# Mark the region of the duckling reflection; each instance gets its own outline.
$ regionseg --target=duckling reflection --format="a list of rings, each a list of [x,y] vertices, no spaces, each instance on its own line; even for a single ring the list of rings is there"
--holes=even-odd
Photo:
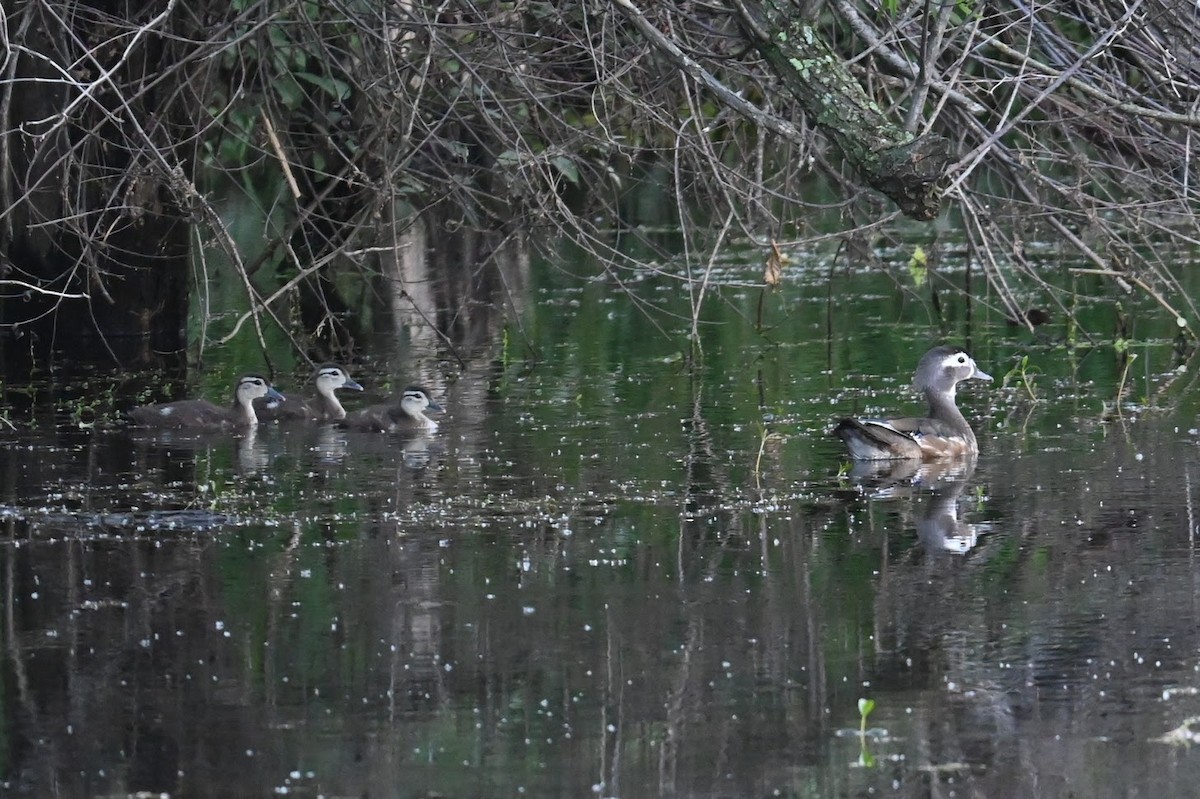
[[[361,435],[359,429],[330,425],[313,428],[306,446],[312,455],[314,465],[323,469],[342,466],[348,462],[396,462],[398,448],[400,461],[406,469],[418,470],[427,468],[434,458],[445,453],[445,445],[435,431],[410,431],[389,436]]]
[[[257,427],[248,427],[242,436],[237,437],[237,459],[239,471],[244,474],[255,474],[265,472],[270,464],[270,455],[265,441],[259,436]]]
[[[434,438],[427,432],[422,432],[406,437],[402,444],[402,462],[407,469],[418,470],[428,467],[434,454],[440,452],[443,448],[440,442],[435,442]]]
[[[186,464],[194,464],[201,458],[209,458],[220,452],[219,462],[230,465],[221,467],[247,476],[268,474],[273,461],[278,454],[278,448],[270,446],[279,442],[256,427],[249,427],[233,435],[220,430],[204,429],[165,429],[130,427],[120,432],[133,451],[132,456],[141,479],[153,481],[161,479],[166,472],[176,474],[171,480],[189,481],[195,478],[195,474],[189,472]]]
[[[348,454],[348,435],[344,429],[330,425],[325,425],[317,428],[315,440],[311,449],[315,455],[317,463],[323,467],[339,466],[344,462]]]

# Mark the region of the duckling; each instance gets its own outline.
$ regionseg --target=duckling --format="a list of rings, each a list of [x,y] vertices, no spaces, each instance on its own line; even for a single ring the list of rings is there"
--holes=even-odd
[[[364,388],[349,376],[345,369],[335,364],[326,364],[319,367],[314,375],[316,394],[310,399],[300,399],[283,402],[267,398],[258,399],[254,404],[260,421],[307,421],[316,422],[339,421],[347,415],[334,391],[343,388],[360,391]]]
[[[265,397],[281,402],[285,400],[284,396],[272,387],[266,379],[258,375],[250,374],[240,377],[235,385],[235,398],[231,407],[223,407],[205,399],[184,400],[141,406],[128,411],[128,418],[137,425],[167,429],[204,429],[211,430],[235,427],[253,427],[258,421],[253,402],[256,398]]]
[[[903,459],[932,460],[949,457],[978,455],[978,447],[975,435],[955,402],[957,384],[968,379],[991,381],[992,377],[980,369],[964,349],[956,346],[942,345],[931,349],[921,359],[914,375],[913,388],[924,395],[929,405],[929,417],[881,420],[845,418],[832,431],[846,444],[851,458],[858,460],[899,460]]]
[[[419,386],[410,386],[404,390],[399,403],[372,406],[348,415],[342,420],[342,425],[353,429],[389,432],[410,431],[432,432],[437,429],[438,423],[425,415],[425,411],[443,412],[443,407],[432,401],[427,390]]]

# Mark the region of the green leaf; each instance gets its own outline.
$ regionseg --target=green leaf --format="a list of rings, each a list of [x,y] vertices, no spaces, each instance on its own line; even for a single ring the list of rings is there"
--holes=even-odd
[[[296,77],[318,87],[334,100],[340,102],[345,100],[350,95],[350,87],[347,83],[325,76],[302,72],[297,74]]]
[[[447,140],[444,140],[441,145],[456,156],[460,160],[465,162],[470,157],[470,148],[465,143]]]
[[[284,106],[293,110],[299,107],[304,99],[304,93],[295,80],[286,77],[278,80],[274,81],[273,86],[274,90],[279,97]]]
[[[918,244],[914,250],[908,264],[908,268],[915,285],[918,287],[923,286],[926,280],[928,272],[927,263],[927,257],[922,247]]]
[[[860,698],[858,701],[858,707],[860,714],[860,736],[865,736],[867,721],[868,717],[875,707],[875,700],[867,698]]]
[[[552,164],[563,177],[573,185],[579,186],[580,179],[577,167],[571,159],[565,156],[559,156],[552,159]]]

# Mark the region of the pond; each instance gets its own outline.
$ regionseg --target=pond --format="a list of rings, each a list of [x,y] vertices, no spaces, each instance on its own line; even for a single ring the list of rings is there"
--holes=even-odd
[[[263,426],[252,436],[148,435],[112,421],[130,402],[129,381],[165,391],[150,375],[97,374],[5,388],[12,428],[0,440],[4,654],[0,757],[4,793],[16,796],[789,796],[1191,796],[1200,780],[1200,657],[1200,575],[1194,474],[1200,475],[1194,363],[1177,354],[1171,324],[1079,300],[1094,329],[1122,330],[1120,342],[1092,342],[1058,317],[1029,334],[985,301],[971,306],[949,287],[967,275],[948,272],[938,300],[908,272],[794,267],[782,287],[761,297],[754,268],[730,266],[716,274],[702,311],[700,353],[680,353],[691,323],[687,293],[673,275],[650,271],[613,281],[570,277],[558,262],[535,267],[522,315],[466,370],[432,347],[396,347],[351,368],[367,392],[344,398],[350,408],[385,397],[418,374],[447,410],[436,433],[407,437],[316,427]],[[970,468],[859,475],[829,432],[840,416],[920,410],[907,386],[920,353],[939,340],[964,344],[997,382],[966,385],[958,398],[980,437],[981,456]],[[220,397],[242,365],[219,350],[193,390]]]

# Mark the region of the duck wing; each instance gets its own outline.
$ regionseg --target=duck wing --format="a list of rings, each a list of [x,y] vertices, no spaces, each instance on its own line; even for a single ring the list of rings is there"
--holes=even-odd
[[[266,422],[281,421],[318,421],[323,417],[313,406],[314,402],[301,398],[279,400],[268,397],[261,397],[254,400],[254,406],[256,414],[260,421]]]
[[[887,460],[920,459],[924,457],[919,439],[920,433],[918,426],[909,424],[918,420],[881,420],[844,418],[833,431],[846,445],[852,458],[856,460]]]
[[[890,420],[844,420],[857,423],[860,430],[870,434],[868,439],[892,454],[860,459],[881,459],[920,458],[926,460],[965,455],[971,451],[972,442],[955,425],[939,419],[910,417]],[[851,456],[859,458],[851,447]]]
[[[215,429],[227,426],[231,423],[230,413],[228,409],[206,400],[184,400],[175,402],[147,405],[130,410],[126,416],[137,425],[167,429],[182,429],[186,428],[205,429]]]
[[[385,432],[391,430],[394,425],[393,420],[393,412],[400,413],[398,406],[392,405],[377,405],[361,409],[352,413],[347,414],[340,422],[341,426],[352,429],[368,431]]]

